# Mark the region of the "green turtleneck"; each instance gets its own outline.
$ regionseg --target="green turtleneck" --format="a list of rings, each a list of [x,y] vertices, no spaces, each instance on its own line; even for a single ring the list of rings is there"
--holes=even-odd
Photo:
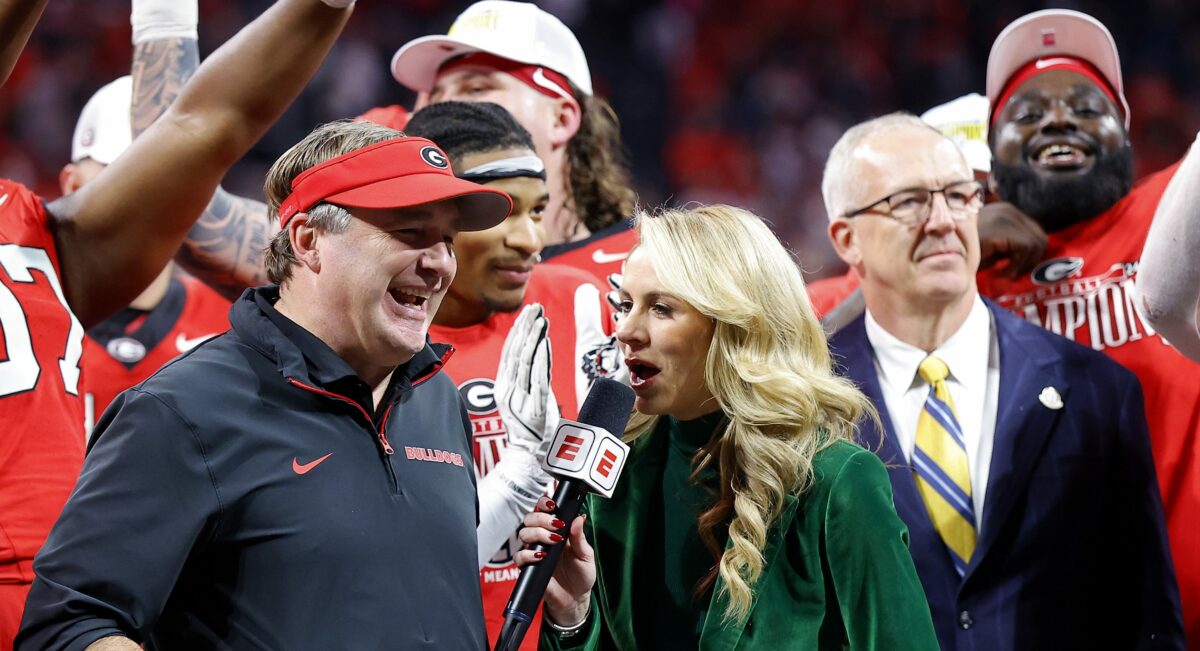
[[[718,411],[691,421],[679,421],[670,417],[662,419],[651,436],[667,436],[665,463],[658,492],[647,504],[658,513],[649,513],[646,521],[655,529],[643,538],[647,543],[639,554],[636,575],[638,599],[650,610],[634,620],[640,647],[665,651],[697,648],[711,596],[711,589],[697,597],[694,589],[716,563],[699,536],[697,518],[716,501],[718,494],[718,473],[714,462],[710,462],[697,480],[691,479],[693,458],[697,451],[710,441],[724,414]],[[722,529],[718,534],[717,544],[723,549],[727,532]]]

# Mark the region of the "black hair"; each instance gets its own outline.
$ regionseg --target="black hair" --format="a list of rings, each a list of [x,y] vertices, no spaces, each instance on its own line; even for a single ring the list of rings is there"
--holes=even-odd
[[[497,104],[488,102],[464,102],[450,101],[430,105],[416,112],[411,118],[404,129],[406,135],[427,138],[439,146],[455,162],[464,155],[518,148],[535,149],[531,136],[506,109]]]

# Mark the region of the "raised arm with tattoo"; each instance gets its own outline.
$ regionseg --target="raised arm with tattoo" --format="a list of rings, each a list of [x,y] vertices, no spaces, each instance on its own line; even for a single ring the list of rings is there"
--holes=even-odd
[[[263,252],[274,230],[265,203],[234,195],[218,186],[209,204],[188,232],[175,261],[232,301],[247,287],[268,283],[263,264]],[[197,36],[193,33],[147,33],[145,38],[135,38],[133,66],[134,96],[132,112],[134,135],[140,134],[168,109],[199,64]],[[173,12],[181,10],[173,5],[167,9]],[[134,33],[139,32],[136,15]]]
[[[271,220],[265,203],[232,194],[218,187],[209,204],[188,233],[175,261],[228,299],[233,300],[248,286],[256,286],[269,283],[264,266],[264,252],[277,227]]]
[[[135,94],[167,108],[159,121],[140,111],[134,124],[146,130],[117,161],[84,188],[49,205],[55,224],[54,235],[61,255],[64,292],[68,303],[84,325],[92,324],[130,301],[157,274],[177,250],[185,234],[212,196],[225,171],[241,157],[295,98],[322,61],[351,12],[347,8],[335,8],[319,0],[281,0],[214,53],[182,90],[177,90],[187,75],[170,82],[165,74],[156,83],[145,78],[160,69],[186,68],[193,55],[185,44],[167,41],[144,47],[137,67],[143,79],[136,83]],[[136,210],[130,210],[131,199],[136,201]]]
[[[1198,136],[1161,198],[1142,252],[1136,284],[1139,296],[1138,305],[1145,320],[1181,353],[1193,360],[1200,361],[1200,234],[1200,149]]]

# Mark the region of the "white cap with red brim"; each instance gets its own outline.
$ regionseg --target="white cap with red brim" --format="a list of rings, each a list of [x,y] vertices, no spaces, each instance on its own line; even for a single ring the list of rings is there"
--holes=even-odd
[[[415,91],[424,92],[432,90],[440,69],[449,60],[464,54],[482,52],[523,64],[541,66],[561,74],[586,95],[593,95],[591,75],[583,49],[570,29],[557,18],[531,3],[502,0],[482,0],[473,4],[460,14],[446,35],[426,36],[410,41],[398,50],[392,59],[392,72],[397,81]]]
[[[1124,92],[1119,56],[1116,45],[1109,31],[1100,21],[1084,13],[1065,9],[1048,9],[1028,14],[1009,24],[996,38],[988,57],[986,81],[986,94],[995,111],[1000,109],[997,102],[1012,77],[1029,63],[1045,57],[1064,56],[1080,59],[1094,66],[1116,95],[1128,130],[1129,124],[1129,107]]]

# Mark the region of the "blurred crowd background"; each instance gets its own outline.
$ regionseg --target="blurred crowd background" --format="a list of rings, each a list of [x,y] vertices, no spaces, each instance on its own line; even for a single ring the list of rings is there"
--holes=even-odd
[[[1017,0],[540,0],[538,4],[559,17],[576,32],[587,54],[598,93],[609,98],[620,117],[642,205],[725,202],[747,207],[768,218],[796,251],[810,279],[842,271],[825,238],[825,216],[819,188],[826,153],[845,127],[868,117],[900,109],[917,112],[971,91],[983,92],[986,58],[993,38],[1009,21],[1027,12],[1051,6],[1074,8],[1095,15],[1111,29],[1119,46],[1132,118],[1138,176],[1168,165],[1184,153],[1200,125],[1200,1],[1186,0],[1043,2]],[[0,175],[30,185],[46,198],[58,196],[57,173],[69,157],[71,134],[79,109],[95,89],[129,70],[129,0],[52,0],[10,83],[0,92]],[[413,96],[390,78],[389,61],[396,49],[413,37],[444,32],[470,0],[360,0],[354,19],[313,84],[253,152],[232,171],[224,186],[237,193],[259,198],[265,170],[278,155],[318,123],[356,115],[378,104],[412,104]],[[205,55],[269,5],[270,0],[200,0],[200,48]]]

